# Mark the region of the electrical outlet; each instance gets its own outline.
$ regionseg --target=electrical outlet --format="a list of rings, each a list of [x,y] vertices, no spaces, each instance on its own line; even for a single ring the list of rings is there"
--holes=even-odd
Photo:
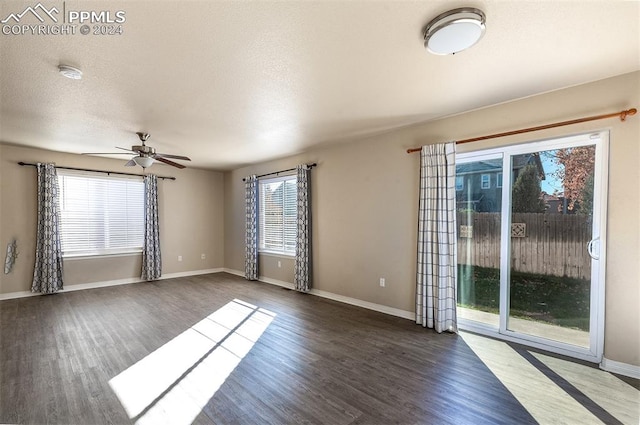
[[[278,261],[277,264],[278,268],[281,268],[281,261]]]
[[[203,252],[201,255],[201,259],[204,260],[206,259],[206,256]]]
[[[178,257],[178,262],[182,262],[183,258],[180,254]]]
[[[379,283],[380,287],[385,287],[386,281],[385,283],[385,278],[380,278]]]

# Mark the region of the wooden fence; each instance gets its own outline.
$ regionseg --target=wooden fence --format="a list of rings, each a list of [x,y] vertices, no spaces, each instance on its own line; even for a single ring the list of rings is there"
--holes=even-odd
[[[517,213],[512,215],[511,244],[511,268],[516,271],[539,274],[589,279],[591,271],[591,259],[586,248],[591,239],[592,229],[591,217],[579,215],[528,213]],[[457,212],[458,238],[458,263],[493,268],[500,268],[500,228],[501,224],[500,213]]]

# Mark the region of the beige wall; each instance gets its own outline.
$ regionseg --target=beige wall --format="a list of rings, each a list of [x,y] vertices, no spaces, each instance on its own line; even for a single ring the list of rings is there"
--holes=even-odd
[[[154,164],[153,173],[177,176],[177,181],[160,181],[161,238],[165,274],[222,267],[242,270],[244,263],[244,191],[242,177],[292,167],[301,162],[318,162],[312,174],[314,288],[408,311],[414,310],[414,290],[418,176],[418,156],[405,154],[406,148],[453,139],[458,139],[640,106],[640,71],[618,77],[533,97],[355,141],[314,150],[297,156],[222,173],[193,169],[179,170]],[[638,226],[640,197],[640,115],[622,123],[616,119],[587,123],[530,134],[459,146],[459,152],[604,129],[611,131],[606,292],[606,324],[605,355],[608,359],[640,366],[640,231]],[[19,167],[16,162],[55,162],[59,165],[122,171],[122,161],[60,153],[0,144],[0,248],[3,254],[7,243],[17,237],[19,255],[14,271],[8,275],[0,274],[0,294],[26,290],[30,288],[35,244],[35,170],[31,167]],[[138,277],[140,268],[140,256],[70,260],[65,262],[65,281],[66,285]],[[292,282],[293,260],[264,255],[260,260],[261,276]],[[386,288],[379,287],[379,277],[386,277]],[[177,262],[177,255],[183,255],[183,262]]]
[[[162,165],[155,164],[149,171],[160,175],[175,176],[177,180],[159,180],[159,209],[162,253],[164,274],[224,267],[224,175],[219,172],[191,169],[180,170]],[[0,294],[30,290],[34,259],[36,210],[36,172],[34,167],[19,166],[16,162],[54,162],[60,166],[79,167],[114,171],[139,172],[139,169],[125,169],[123,160],[110,159],[76,155],[0,144],[0,245],[3,263],[6,246],[13,238],[17,239],[19,255],[13,270],[9,275],[0,274]],[[64,283],[69,285],[140,277],[141,255],[64,260]],[[182,255],[183,261],[177,262],[178,255]],[[204,252],[206,260],[200,259]]]
[[[244,193],[242,177],[253,173],[260,174],[291,167],[303,162],[318,162],[312,173],[314,288],[413,312],[416,244],[418,160],[417,154],[407,155],[404,150],[420,145],[465,138],[636,107],[640,106],[640,71],[622,76],[512,102],[352,142],[314,150],[294,157],[238,169],[227,173],[225,179],[225,266],[232,269],[244,270]],[[607,255],[605,357],[612,360],[640,366],[640,233],[639,229],[640,173],[640,116],[636,116],[623,123],[616,119],[598,121],[472,144],[458,146],[459,152],[604,129],[611,130],[608,213],[608,251]],[[262,259],[263,268],[260,274],[273,279],[292,281],[292,269],[275,269],[272,257]],[[386,277],[386,288],[379,287],[379,277]]]

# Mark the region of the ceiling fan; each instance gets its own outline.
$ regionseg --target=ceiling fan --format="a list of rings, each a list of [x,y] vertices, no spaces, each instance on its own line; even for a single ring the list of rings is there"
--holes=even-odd
[[[83,153],[87,155],[98,155],[102,154],[107,155],[118,154],[129,155],[132,153],[137,154],[133,158],[126,163],[125,166],[134,166],[139,165],[143,168],[146,168],[152,165],[156,160],[180,169],[185,169],[184,165],[172,161],[168,158],[188,161],[192,160],[188,157],[184,156],[160,153],[156,153],[155,148],[146,145],[145,142],[150,138],[150,133],[136,132],[142,144],[140,145],[134,145],[129,149],[118,147],[115,148],[128,152],[94,153]]]

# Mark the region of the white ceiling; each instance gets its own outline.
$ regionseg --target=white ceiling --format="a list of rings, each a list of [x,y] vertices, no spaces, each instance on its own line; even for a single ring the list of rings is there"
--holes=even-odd
[[[636,1],[424,1],[273,1],[201,1],[43,1],[43,6],[71,10],[126,12],[121,35],[64,35],[0,35],[0,142],[75,153],[114,151],[113,146],[128,147],[138,142],[135,131],[149,131],[152,136],[148,143],[161,152],[191,156],[192,166],[222,170],[298,153],[321,144],[342,142],[358,137],[510,100],[617,75],[640,69],[640,2]],[[470,50],[451,56],[433,56],[423,49],[421,30],[437,14],[462,5],[481,8],[487,16],[487,30],[483,39]],[[37,4],[35,0],[28,2],[1,1],[0,20]],[[65,79],[56,72],[59,63],[77,66],[85,73],[81,81]],[[33,17],[25,16],[21,23],[38,23]]]

